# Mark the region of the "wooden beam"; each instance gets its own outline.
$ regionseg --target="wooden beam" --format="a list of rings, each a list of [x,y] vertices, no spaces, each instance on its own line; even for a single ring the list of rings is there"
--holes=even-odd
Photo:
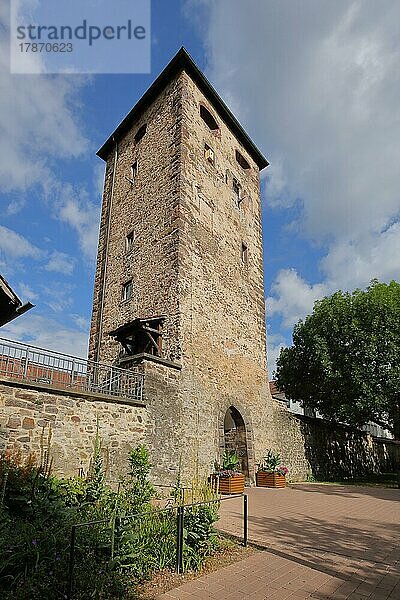
[[[150,340],[154,346],[157,352],[157,355],[159,355],[159,347],[157,343],[150,332],[146,329],[143,330],[146,331],[146,332]]]
[[[158,335],[160,335],[160,331],[157,329],[151,327],[145,326],[143,326],[142,329],[144,331],[157,334]]]

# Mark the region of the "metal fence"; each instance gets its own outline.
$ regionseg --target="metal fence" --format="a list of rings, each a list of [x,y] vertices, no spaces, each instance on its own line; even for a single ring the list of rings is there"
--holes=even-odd
[[[89,550],[90,538],[86,541],[84,533],[94,527],[104,526],[104,532],[102,549],[104,554],[106,547],[110,562],[118,565],[118,557],[120,546],[123,542],[123,532],[129,521],[134,532],[130,539],[134,545],[134,552],[129,554],[134,562],[135,552],[138,556],[143,550],[141,546],[141,536],[144,543],[150,534],[146,518],[150,516],[150,527],[154,526],[155,520],[163,521],[162,536],[159,531],[155,532],[157,539],[157,545],[160,555],[164,555],[163,566],[174,570],[178,573],[183,573],[185,569],[184,558],[184,546],[185,517],[190,511],[194,511],[203,506],[208,506],[232,499],[243,498],[243,530],[242,543],[245,548],[248,544],[248,499],[247,494],[236,494],[207,501],[158,509],[121,517],[116,516],[112,519],[94,521],[79,523],[72,526],[71,532],[66,591],[66,600],[73,600],[75,566],[79,558],[86,556]],[[163,546],[172,544],[174,549],[166,560]],[[78,536],[79,531],[84,535]]]
[[[137,401],[142,401],[143,393],[143,374],[138,372],[63,354],[21,343],[0,338],[0,375],[9,379],[50,385],[55,388],[69,390],[91,392],[111,396],[121,397]]]

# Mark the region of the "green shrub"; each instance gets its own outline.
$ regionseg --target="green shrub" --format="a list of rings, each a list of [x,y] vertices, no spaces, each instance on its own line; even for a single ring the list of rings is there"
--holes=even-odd
[[[122,478],[117,491],[111,489],[105,482],[100,439],[97,431],[90,472],[87,478],[76,477],[60,479],[50,475],[50,462],[47,455],[42,455],[39,467],[31,455],[23,459],[19,453],[5,453],[0,456],[0,597],[5,600],[24,600],[61,599],[65,597],[72,525],[94,520],[103,522],[77,528],[74,576],[74,598],[85,600],[89,598],[120,599],[134,598],[134,583],[149,577],[155,571],[174,567],[176,558],[176,507],[180,502],[203,501],[216,497],[209,486],[196,482],[188,496],[183,488],[177,497],[175,506],[162,510],[150,505],[156,491],[148,479],[151,466],[147,449],[142,445],[130,451],[129,458],[129,473]],[[186,508],[184,527],[184,569],[197,569],[218,544],[213,524],[218,518],[218,504]]]
[[[173,511],[168,511],[152,508],[147,513],[125,522],[121,526],[114,563],[122,570],[131,572],[137,579],[141,580],[150,576],[154,571],[173,567],[175,563],[176,533],[176,517]]]
[[[89,502],[94,502],[98,501],[103,497],[106,490],[105,481],[105,474],[101,452],[102,442],[99,433],[99,423],[97,420],[97,427],[94,442],[94,449],[88,476],[87,481],[86,495]]]
[[[200,505],[186,508],[184,515],[184,541],[183,554],[184,570],[190,569],[197,570],[202,566],[204,559],[219,547],[217,533],[214,527],[214,523],[218,520],[218,512],[215,505]]]
[[[127,475],[121,478],[118,493],[115,499],[114,512],[120,516],[133,515],[148,510],[150,506],[150,501],[155,495],[155,491],[154,486],[148,481],[148,475],[152,466],[149,459],[149,454],[147,449],[144,445],[140,445],[130,451],[128,458],[129,467],[129,471]]]
[[[53,478],[53,488],[67,507],[78,507],[87,501],[87,480],[81,477],[70,477],[72,478],[61,479]]]

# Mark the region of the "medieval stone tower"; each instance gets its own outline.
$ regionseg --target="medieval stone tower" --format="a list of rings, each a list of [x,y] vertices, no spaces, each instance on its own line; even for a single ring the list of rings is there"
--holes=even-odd
[[[255,459],[274,442],[273,422],[274,406],[269,392],[265,342],[265,323],[259,173],[268,163],[185,50],[181,49],[104,144],[97,154],[106,162],[104,190],[90,342],[90,358],[129,368],[138,368],[144,372],[144,394],[148,415],[147,437],[159,480],[172,483],[179,467],[184,477],[207,472],[225,448],[236,448],[240,455],[242,470],[251,481],[254,477]]]

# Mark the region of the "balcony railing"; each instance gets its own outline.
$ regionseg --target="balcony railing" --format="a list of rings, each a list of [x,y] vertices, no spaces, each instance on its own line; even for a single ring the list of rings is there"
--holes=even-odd
[[[67,355],[0,338],[0,376],[8,379],[47,385],[59,389],[80,391],[124,398],[135,401],[141,402],[143,397],[143,374],[133,370],[123,369],[113,366]]]

